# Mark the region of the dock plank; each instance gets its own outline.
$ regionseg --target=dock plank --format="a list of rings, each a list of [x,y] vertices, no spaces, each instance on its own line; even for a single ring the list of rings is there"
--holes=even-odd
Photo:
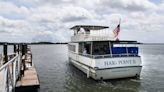
[[[36,70],[34,64],[32,64],[31,59],[30,53],[29,55],[28,53],[25,59],[25,64],[26,68],[24,72],[24,74],[21,78],[21,79],[17,81],[16,85],[16,89],[22,89],[20,90],[25,89],[25,91],[28,87],[28,91],[31,87],[33,90],[33,88],[37,89],[35,88],[39,88],[40,85],[38,75]]]
[[[21,79],[21,80],[18,81],[16,87],[26,87],[24,86],[28,87],[32,86],[30,87],[35,86],[39,86],[40,84],[39,83],[39,79],[35,68],[34,65],[32,67],[28,67],[25,71],[24,75]]]

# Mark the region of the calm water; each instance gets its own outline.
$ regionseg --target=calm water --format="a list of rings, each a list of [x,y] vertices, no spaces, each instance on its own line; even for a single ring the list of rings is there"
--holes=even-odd
[[[84,74],[73,66],[69,64],[67,54],[68,56],[67,50],[67,46],[65,45],[32,45],[33,58],[33,62],[34,62],[39,76],[40,82],[40,88],[38,92],[164,92],[164,45],[141,45],[140,48],[140,55],[142,56],[143,66],[143,67],[140,80],[132,79],[111,80],[107,81],[99,82],[101,81],[95,81],[92,79],[87,79],[85,74]]]
[[[100,82],[95,81],[92,79],[87,79],[85,74],[78,70],[76,68],[69,64],[67,54],[67,46],[65,45],[34,45],[36,46],[32,46],[33,58],[33,60],[37,69],[39,75],[40,81],[41,86],[40,87],[39,92],[163,92],[164,90],[164,45],[145,45],[140,46],[140,55],[142,56],[143,66],[143,67],[140,80],[130,79],[112,80]]]

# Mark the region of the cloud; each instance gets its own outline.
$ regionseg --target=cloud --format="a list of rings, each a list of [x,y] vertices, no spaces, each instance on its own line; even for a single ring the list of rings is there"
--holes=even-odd
[[[53,42],[53,37],[51,35],[45,34],[43,35],[37,35],[31,40],[34,42],[41,42],[39,41],[46,42]]]
[[[1,1],[0,4],[0,15],[4,17],[6,17],[10,19],[20,19],[24,18],[30,14],[30,12],[26,7],[22,6],[19,7],[14,4],[10,2],[5,2]]]
[[[33,14],[32,14],[30,18],[29,16],[29,20],[33,21],[46,22],[52,22],[65,21],[63,22],[70,21],[74,21],[79,20],[92,18],[92,14],[90,14],[90,12],[85,9],[80,7],[76,7],[71,5],[67,5],[67,7],[63,6],[64,5],[60,6],[55,6],[47,5],[45,6],[32,9],[31,10]]]
[[[20,29],[28,25],[29,24],[25,22],[27,21],[21,20],[13,20],[5,18],[1,16],[0,17],[0,26],[4,28],[16,28]]]
[[[0,37],[1,41],[12,41],[19,42],[26,41],[24,42],[31,41],[51,41],[56,42],[60,41],[64,42],[66,41],[70,41],[70,37],[72,33],[69,29],[71,27],[78,24],[101,25],[109,26],[111,31],[116,27],[120,18],[122,18],[120,39],[137,40],[144,42],[157,42],[155,39],[157,36],[162,39],[164,32],[160,29],[164,29],[164,20],[163,22],[164,16],[164,2],[158,3],[158,4],[152,1],[146,0],[2,0],[0,3],[0,26],[1,28],[0,33]],[[159,42],[164,42],[163,40],[159,39],[158,43]],[[152,34],[156,34],[152,36]]]
[[[106,5],[108,7],[112,8],[116,8],[122,10],[137,11],[144,11],[148,10],[155,9],[157,8],[155,4],[147,0],[103,0],[102,3],[102,5]]]

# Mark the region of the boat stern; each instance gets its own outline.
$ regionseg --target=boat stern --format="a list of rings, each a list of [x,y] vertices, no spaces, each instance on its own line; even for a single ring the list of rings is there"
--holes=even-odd
[[[139,77],[141,72],[142,68],[141,58],[139,56],[137,57],[128,57],[112,58],[107,58],[99,59],[95,59],[95,62],[96,68],[90,71],[93,73],[90,74],[92,78],[96,79],[97,80],[113,79],[120,78],[135,77]]]

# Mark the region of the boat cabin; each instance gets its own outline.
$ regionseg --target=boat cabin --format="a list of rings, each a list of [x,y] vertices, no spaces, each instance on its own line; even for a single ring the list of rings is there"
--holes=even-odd
[[[94,35],[91,34],[91,31],[97,31],[108,28],[107,26],[94,26],[86,25],[88,26],[82,25],[78,25],[71,28],[70,29],[74,30],[74,35],[71,40],[73,41],[70,43],[69,44],[69,51],[85,56],[93,58],[116,57],[134,56],[138,56],[138,47],[136,47],[136,44],[139,44],[135,41],[117,41],[110,36],[105,34],[105,35],[98,36]],[[82,30],[85,33],[81,33]]]
[[[134,41],[125,41],[127,42],[123,41],[122,42],[112,41],[102,41],[104,42],[99,41],[96,41],[92,42],[86,42],[72,43],[74,44],[70,43],[69,46],[69,51],[76,53],[80,55],[81,55],[94,58],[99,58],[103,57],[101,58],[108,57],[118,57],[133,56],[138,56],[138,47],[135,45],[138,44]]]

